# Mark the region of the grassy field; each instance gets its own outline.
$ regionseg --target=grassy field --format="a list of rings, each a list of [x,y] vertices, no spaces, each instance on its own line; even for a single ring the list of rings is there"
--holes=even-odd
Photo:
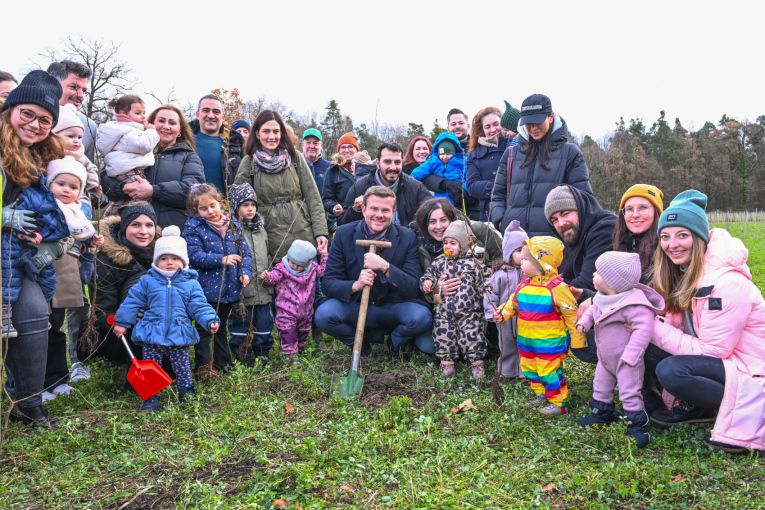
[[[367,377],[361,400],[349,402],[328,398],[331,373],[348,374],[350,353],[343,345],[324,353],[311,344],[298,365],[286,364],[277,349],[265,369],[239,367],[225,377],[199,387],[199,402],[179,406],[174,388],[162,392],[163,412],[154,415],[138,414],[139,398],[125,392],[112,368],[96,363],[91,381],[78,384],[71,398],[58,398],[48,408],[63,424],[57,431],[40,432],[15,424],[9,425],[0,458],[0,508],[272,508],[274,504],[286,508],[631,508],[761,508],[765,492],[765,473],[760,455],[733,457],[707,450],[703,445],[704,426],[682,426],[672,431],[654,431],[649,448],[638,452],[621,424],[604,430],[578,428],[574,421],[586,413],[594,368],[573,360],[567,366],[571,403],[569,418],[548,420],[528,406],[529,390],[504,386],[503,398],[492,393],[491,382],[472,382],[467,365],[459,365],[455,379],[442,380],[432,359],[420,355],[406,365],[383,362],[383,350],[376,346],[373,359],[361,361]],[[750,224],[745,239],[757,285],[764,288],[765,232]],[[477,409],[458,413],[451,410],[469,398]],[[732,235],[742,235],[738,225],[731,224]]]

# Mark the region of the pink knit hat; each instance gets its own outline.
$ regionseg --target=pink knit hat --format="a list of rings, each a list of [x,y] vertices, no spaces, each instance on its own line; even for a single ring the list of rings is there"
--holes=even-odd
[[[616,292],[621,293],[634,288],[639,284],[642,272],[640,262],[639,255],[635,253],[610,251],[604,253],[597,258],[595,263],[596,269],[599,274],[608,286]]]
[[[81,120],[77,117],[74,105],[68,104],[61,107],[59,113],[59,121],[53,129],[53,133],[58,133],[66,129],[73,127],[79,127],[84,133],[85,129]]]

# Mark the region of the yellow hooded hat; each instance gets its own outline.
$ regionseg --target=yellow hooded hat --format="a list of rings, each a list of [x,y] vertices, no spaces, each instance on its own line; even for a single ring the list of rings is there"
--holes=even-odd
[[[563,258],[564,244],[558,239],[551,236],[537,236],[524,241],[524,246],[526,246],[538,264],[544,272],[544,277],[553,278],[558,275],[558,270]]]

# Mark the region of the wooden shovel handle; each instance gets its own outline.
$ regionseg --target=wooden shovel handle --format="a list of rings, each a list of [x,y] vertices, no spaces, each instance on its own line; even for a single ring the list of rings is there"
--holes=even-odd
[[[353,353],[351,370],[358,370],[359,361],[363,340],[366,318],[371,290],[371,286],[365,286],[362,292],[361,302],[353,347]],[[376,247],[372,244],[369,248],[369,253],[376,253]]]

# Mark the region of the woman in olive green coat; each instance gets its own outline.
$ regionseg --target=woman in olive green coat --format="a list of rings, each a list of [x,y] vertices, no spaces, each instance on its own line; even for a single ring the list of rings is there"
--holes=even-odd
[[[278,112],[263,109],[255,119],[245,149],[246,154],[239,167],[234,184],[250,183],[258,196],[259,212],[263,218],[268,236],[269,256],[269,268],[280,261],[286,254],[295,239],[309,241],[320,249],[328,244],[328,231],[326,218],[321,197],[310,170],[302,154],[297,151],[287,132],[285,124]]]

